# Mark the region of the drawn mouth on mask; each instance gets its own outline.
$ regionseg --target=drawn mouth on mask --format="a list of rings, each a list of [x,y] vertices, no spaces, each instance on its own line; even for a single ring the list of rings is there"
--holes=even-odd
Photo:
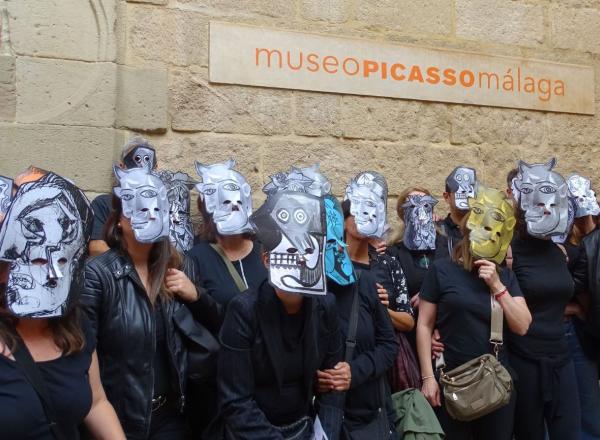
[[[147,227],[149,223],[149,221],[144,221],[146,222],[131,223],[132,230],[133,229],[143,229]]]
[[[270,253],[270,266],[276,270],[288,271],[293,273],[283,275],[281,278],[282,283],[287,287],[296,288],[300,286],[308,288],[314,287],[322,279],[321,265],[320,267],[321,256],[318,257],[317,262],[314,268],[307,267],[306,260],[299,258],[304,256],[296,254],[276,253]],[[288,282],[289,278],[293,283]]]

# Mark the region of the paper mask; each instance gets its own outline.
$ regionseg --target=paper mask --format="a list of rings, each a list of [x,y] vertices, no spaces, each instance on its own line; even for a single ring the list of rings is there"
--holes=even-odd
[[[13,180],[6,177],[0,176],[0,225],[3,219],[7,212],[12,198]]]
[[[460,210],[464,210],[465,211],[469,209],[468,198],[475,197],[476,171],[472,168],[461,166],[454,169],[446,179],[446,186],[454,195],[456,207]]]
[[[167,189],[159,177],[147,168],[134,168],[125,170],[115,166],[114,171],[119,185],[113,189],[115,195],[121,199],[123,215],[129,219],[137,241],[143,243],[155,243],[169,236],[169,203],[167,197]]]
[[[436,233],[435,224],[433,220],[433,208],[438,202],[435,198],[429,195],[408,195],[406,202],[401,206],[404,210],[404,218],[405,228],[403,240],[404,245],[409,249],[414,250],[431,250],[435,249]]]
[[[266,201],[250,218],[258,239],[269,252],[269,281],[273,286],[286,292],[310,295],[324,295],[326,291],[324,251],[325,239],[325,213],[322,199],[306,193],[287,191],[278,191],[268,197]]]
[[[387,210],[387,196],[388,192],[387,183],[384,177],[378,173],[371,171],[359,173],[354,179],[352,179],[346,190],[345,200],[350,200],[350,213],[354,218],[358,232],[365,237],[369,237],[382,238],[388,227],[386,222]]]
[[[303,192],[311,194],[320,197],[330,194],[331,190],[331,184],[327,178],[321,173],[319,164],[315,164],[311,166],[302,168],[292,167],[289,172],[281,172],[270,176],[271,182],[264,186],[263,191],[268,195],[272,194],[276,192],[285,190]]]
[[[324,197],[324,203],[326,215],[326,225],[327,229],[325,251],[325,268],[327,277],[341,285],[347,285],[352,283],[356,280],[352,263],[347,250],[347,246],[344,240],[344,219],[340,204],[336,198],[330,194]]]
[[[597,201],[595,193],[591,188],[591,183],[589,179],[576,174],[574,174],[568,178],[567,183],[569,191],[569,196],[575,203],[576,207],[575,218],[583,217],[590,215],[595,216],[600,214],[600,207]]]
[[[11,312],[20,317],[44,318],[59,317],[67,312],[83,288],[85,256],[93,219],[93,214],[88,200],[82,192],[69,181],[53,173],[31,167],[17,179],[23,178],[11,203],[0,231],[0,260],[10,263],[5,295],[6,305]]]
[[[194,238],[193,227],[190,216],[190,190],[194,187],[195,183],[188,174],[181,172],[174,172],[166,170],[162,170],[158,174],[165,185],[167,190],[167,196],[169,204],[170,232],[169,236],[172,243],[178,251],[184,252],[190,249],[193,245]]]
[[[470,214],[466,226],[469,230],[470,245],[471,253],[475,258],[482,258],[500,264],[504,261],[509,246],[511,242],[516,222],[513,208],[503,192],[478,185],[476,197],[469,199]]]
[[[553,235],[551,238],[553,242],[560,244],[564,244],[567,240],[571,231],[575,218],[575,214],[577,207],[574,200],[569,197],[568,200],[568,216],[567,229],[565,233],[557,235]]]
[[[568,225],[568,188],[564,178],[559,173],[552,171],[556,164],[556,160],[552,159],[547,164],[536,164],[530,165],[524,162],[519,161],[519,173],[514,182],[519,193],[520,207],[525,213],[525,219],[529,234],[535,237],[542,238],[566,233]]]
[[[248,218],[252,213],[251,189],[245,178],[238,172],[234,170],[235,160],[228,161],[211,165],[206,165],[196,162],[196,171],[202,179],[202,183],[197,184],[196,188],[200,193],[207,212],[211,215],[218,232],[222,235],[236,235],[253,231]]]
[[[156,168],[157,163],[155,150],[151,147],[147,146],[139,146],[131,150],[123,159],[123,163],[127,169],[136,168],[148,168],[152,169]]]

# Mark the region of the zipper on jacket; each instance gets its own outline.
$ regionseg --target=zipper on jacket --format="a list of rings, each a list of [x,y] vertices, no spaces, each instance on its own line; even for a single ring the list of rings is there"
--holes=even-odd
[[[180,372],[175,361],[174,356],[174,349],[173,344],[174,332],[171,337],[167,336],[167,341],[168,353],[169,359],[171,363],[171,367],[176,377],[180,400],[179,405],[179,409],[180,413],[183,413],[185,404],[185,391],[183,385],[182,379],[180,376]],[[171,324],[168,318],[173,315],[171,313],[167,313],[173,310],[175,299],[170,299],[168,305],[170,310],[167,310],[164,304],[161,308],[164,322],[167,330],[167,335],[169,334],[168,327]],[[184,307],[186,305],[181,305]]]

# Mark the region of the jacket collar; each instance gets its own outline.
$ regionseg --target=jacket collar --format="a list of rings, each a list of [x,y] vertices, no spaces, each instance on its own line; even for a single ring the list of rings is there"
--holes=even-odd
[[[145,292],[145,288],[129,256],[124,253],[119,251],[113,250],[118,257],[114,259],[110,269],[116,280],[120,280],[129,277],[137,286]]]

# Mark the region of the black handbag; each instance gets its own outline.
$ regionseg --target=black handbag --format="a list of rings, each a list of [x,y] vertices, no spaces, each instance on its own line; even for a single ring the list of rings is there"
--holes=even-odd
[[[389,439],[392,433],[385,408],[385,377],[383,374],[378,381],[378,400],[380,405],[377,411],[376,417],[369,423],[357,423],[344,419],[341,432],[341,438],[347,440],[382,440]],[[358,320],[359,306],[359,287],[360,273],[357,279],[353,286],[353,299],[344,359],[349,363],[352,359],[356,343],[356,336]]]

